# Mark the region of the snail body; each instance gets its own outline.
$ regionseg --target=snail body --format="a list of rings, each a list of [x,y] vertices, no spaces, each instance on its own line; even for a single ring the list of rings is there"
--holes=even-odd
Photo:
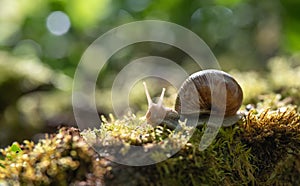
[[[241,106],[243,98],[243,93],[241,87],[233,77],[227,73],[219,70],[204,70],[195,73],[188,77],[183,83],[179,90],[176,100],[174,109],[169,108],[162,106],[165,89],[163,88],[162,92],[157,104],[153,103],[149,94],[146,84],[144,83],[145,90],[148,102],[148,110],[146,114],[146,118],[148,123],[154,126],[164,123],[170,128],[175,129],[180,118],[187,118],[192,115],[200,116],[199,117],[198,125],[203,124],[209,116],[224,116],[223,126],[229,126],[235,123],[239,118],[237,112]]]

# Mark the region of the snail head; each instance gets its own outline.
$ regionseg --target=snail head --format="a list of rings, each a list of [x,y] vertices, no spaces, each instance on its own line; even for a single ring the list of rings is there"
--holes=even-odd
[[[148,103],[148,109],[146,115],[147,122],[153,126],[155,126],[161,124],[165,118],[170,112],[171,109],[163,106],[163,101],[165,90],[165,88],[163,88],[162,92],[159,99],[157,103],[153,103],[148,90],[145,82],[143,82]]]

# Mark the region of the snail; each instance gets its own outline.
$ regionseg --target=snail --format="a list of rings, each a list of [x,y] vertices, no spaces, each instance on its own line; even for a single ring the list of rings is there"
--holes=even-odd
[[[241,106],[243,99],[243,92],[240,86],[234,78],[229,74],[219,70],[210,70],[199,71],[189,76],[183,83],[178,92],[174,109],[163,106],[163,100],[165,92],[165,88],[164,87],[157,103],[153,103],[150,96],[146,83],[143,82],[148,103],[148,109],[145,116],[148,123],[154,126],[162,124],[165,124],[168,128],[175,129],[178,124],[178,120],[184,119],[194,115],[199,116],[197,126],[205,123],[210,116],[224,116],[223,126],[230,126],[240,119],[241,115],[238,111]]]

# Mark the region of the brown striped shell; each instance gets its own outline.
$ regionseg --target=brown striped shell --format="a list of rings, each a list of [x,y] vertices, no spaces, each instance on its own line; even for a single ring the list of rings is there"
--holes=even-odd
[[[179,115],[182,114],[212,114],[217,115],[232,116],[236,114],[242,103],[243,98],[243,94],[242,90],[240,86],[233,77],[226,73],[222,71],[216,70],[204,70],[195,73],[190,76],[183,84],[180,89],[176,100],[175,107],[175,111],[177,111]]]

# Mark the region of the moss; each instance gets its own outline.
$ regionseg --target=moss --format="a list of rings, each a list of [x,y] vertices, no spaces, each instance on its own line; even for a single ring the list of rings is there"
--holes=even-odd
[[[106,182],[112,185],[120,185],[124,184],[124,177],[134,181],[129,185],[139,185],[144,183],[144,185],[213,185],[271,185],[283,183],[288,183],[292,184],[300,182],[299,176],[294,171],[298,172],[299,158],[300,138],[300,117],[295,107],[282,107],[276,110],[267,109],[259,110],[254,109],[247,113],[244,119],[237,124],[231,127],[221,129],[213,144],[209,148],[204,151],[199,151],[198,146],[205,127],[198,128],[188,143],[176,155],[165,161],[154,165],[143,167],[133,167],[121,165],[115,165],[111,172],[113,179],[106,178]],[[138,173],[134,176],[127,174]],[[280,174],[281,180],[276,177]],[[118,175],[123,171],[121,176]]]
[[[14,143],[14,145],[1,150],[3,158],[0,162],[1,165],[0,170],[0,180],[4,180],[6,184],[13,185],[23,184],[28,185],[67,185],[71,183],[83,183],[93,185],[97,183],[101,183],[103,175],[106,171],[104,159],[100,159],[96,153],[86,144],[79,134],[79,130],[72,128],[69,129],[65,128],[61,128],[58,134],[49,136],[35,144],[32,142],[25,140],[23,144]],[[18,154],[10,149],[13,147],[19,146],[22,152]]]
[[[287,183],[297,183],[300,178],[289,169],[297,169],[296,165],[290,168],[286,166],[290,164],[294,165],[295,163],[292,157],[299,157],[300,133],[300,117],[296,107],[285,101],[285,98],[277,94],[263,95],[259,98],[260,102],[249,111],[245,111],[245,117],[235,125],[231,127],[221,129],[213,144],[209,148],[204,151],[199,151],[198,146],[205,127],[197,128],[189,142],[176,154],[169,159],[155,165],[140,167],[133,167],[122,165],[112,163],[112,168],[111,172],[107,174],[106,181],[109,185],[122,185],[127,182],[130,185],[197,185],[201,184],[214,185],[239,185],[243,184],[252,185],[276,184],[283,183],[276,178],[277,175],[285,173],[287,175],[281,175]],[[125,136],[129,136],[131,130],[125,129],[134,126],[143,124],[143,122],[132,116],[130,121],[129,119],[109,122],[105,121],[102,131],[107,135],[109,131],[114,134],[111,138],[117,139],[121,139]],[[139,143],[139,145],[144,145],[148,143],[157,143],[169,135],[169,143],[175,145],[178,141],[175,139],[182,139],[184,133],[172,137],[172,131],[169,131],[162,127],[151,128],[149,125],[147,130],[140,130],[139,134],[152,136],[151,140]],[[138,136],[137,139],[125,137],[123,140],[130,144],[137,144]],[[123,126],[122,129],[115,130],[119,126],[114,126],[115,124]],[[99,129],[95,131],[99,134]],[[164,136],[161,138],[156,136]]]
[[[270,101],[273,95],[263,97],[266,99],[249,111],[245,113],[245,117],[235,125],[220,130],[212,145],[204,151],[199,151],[198,146],[206,126],[197,128],[192,137],[179,152],[165,161],[153,165],[139,167],[120,165],[100,157],[88,146],[80,135],[77,129],[60,129],[58,134],[47,137],[36,144],[26,141],[20,145],[21,153],[7,156],[13,152],[11,146],[1,150],[3,158],[0,162],[0,178],[8,183],[25,183],[30,185],[43,184],[57,184],[66,185],[72,183],[94,184],[100,182],[109,185],[229,185],[270,185],[287,183],[294,184],[300,182],[299,174],[300,124],[300,117],[296,107],[287,104],[280,107],[275,106],[281,99],[277,96],[276,101]],[[86,140],[93,140],[98,139],[97,143],[105,138],[106,142],[110,140],[109,146],[120,146],[119,151],[127,144],[133,144],[151,148],[148,144],[158,143],[166,139],[170,147],[176,147],[186,135],[184,132],[177,134],[163,127],[159,126],[154,128],[144,123],[143,119],[138,118],[133,115],[129,115],[122,120],[114,120],[113,116],[109,121],[105,120],[102,129],[87,130],[82,133]],[[260,108],[269,104],[275,107],[266,109]],[[139,136],[136,132],[132,133],[132,129],[137,129]]]
[[[257,160],[255,163],[259,169],[256,173],[257,180],[264,182],[269,181],[269,177],[273,174],[273,172],[280,162],[285,161],[289,154],[299,154],[300,140],[300,116],[296,111],[296,107],[283,107],[276,110],[265,109],[258,113],[254,110],[250,111],[245,120],[243,127],[245,132],[242,137],[242,142],[248,146],[251,147],[252,151]],[[295,179],[296,177],[292,178]]]

